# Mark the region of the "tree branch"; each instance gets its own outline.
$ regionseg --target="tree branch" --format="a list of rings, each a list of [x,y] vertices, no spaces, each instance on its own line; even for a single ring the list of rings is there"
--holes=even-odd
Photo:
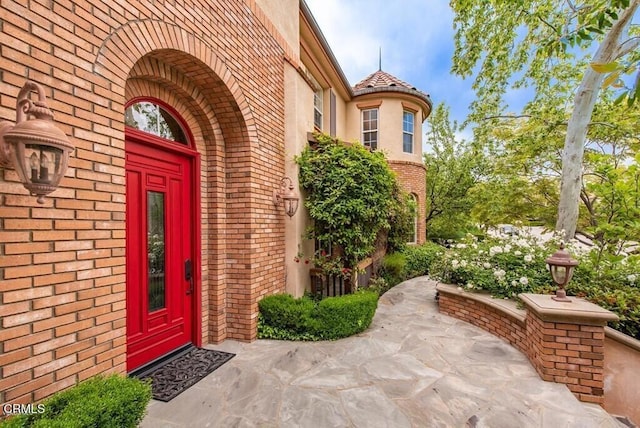
[[[629,53],[637,48],[640,44],[640,36],[634,36],[624,41],[618,45],[614,54],[614,58],[617,59]]]

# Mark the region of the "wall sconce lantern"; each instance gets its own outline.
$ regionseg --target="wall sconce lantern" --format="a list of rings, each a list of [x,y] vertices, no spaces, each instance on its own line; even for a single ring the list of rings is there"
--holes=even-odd
[[[28,80],[18,94],[16,105],[16,124],[6,121],[0,122],[0,166],[15,168],[18,175],[25,188],[33,195],[37,196],[37,203],[44,204],[44,196],[56,190],[67,169],[70,153],[74,148],[65,134],[53,124],[53,114],[47,105],[43,86]],[[38,101],[33,101],[28,98],[33,90],[38,93]]]
[[[564,248],[564,243],[561,242],[559,251],[557,251],[550,257],[545,260],[549,267],[553,280],[559,287],[552,299],[562,302],[571,302],[571,299],[567,298],[565,288],[571,279],[575,268],[579,263],[569,255],[569,254]]]
[[[288,177],[284,177],[281,181],[280,189],[274,190],[273,195],[273,201],[275,206],[283,204],[286,214],[291,218],[296,212],[298,208],[299,202],[299,197],[295,191],[292,180]]]

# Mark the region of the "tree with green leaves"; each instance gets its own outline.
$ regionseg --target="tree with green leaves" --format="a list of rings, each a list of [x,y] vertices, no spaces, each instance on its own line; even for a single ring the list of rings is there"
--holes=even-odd
[[[481,222],[507,222],[535,220],[537,224],[553,227],[559,196],[557,191],[562,171],[560,155],[570,113],[562,109],[570,95],[556,92],[547,94],[543,102],[529,104],[521,116],[503,120],[492,132],[495,160],[490,177],[472,189],[470,193],[474,204],[472,216]],[[640,241],[640,201],[638,167],[640,140],[637,125],[640,121],[640,105],[629,106],[616,103],[611,91],[605,91],[596,105],[588,129],[580,186],[580,212],[576,230],[594,241],[601,250],[615,255],[630,241]]]
[[[635,58],[640,41],[632,25],[640,0],[509,0],[450,0],[455,14],[454,25],[456,30],[453,72],[466,77],[478,70],[474,84],[477,96],[472,106],[472,113],[469,119],[483,125],[477,135],[488,132],[505,110],[504,95],[509,88],[533,87],[537,94],[545,93],[560,77],[557,72],[563,63],[582,64],[581,60],[588,59],[592,65],[582,65],[582,78],[576,90],[564,140],[562,155],[562,170],[556,229],[564,230],[567,238],[574,236],[578,220],[578,210],[581,187],[581,174],[586,136],[592,113],[607,72],[612,73],[618,72],[610,64],[630,72],[633,68],[620,65],[625,58]],[[631,102],[635,99],[635,89],[626,93]],[[596,49],[592,55],[587,49]],[[609,80],[619,81],[617,77]]]
[[[482,162],[481,152],[477,151],[469,144],[456,138],[456,132],[460,130],[458,124],[450,120],[448,107],[443,104],[438,104],[428,120],[429,129],[426,135],[429,149],[423,156],[427,171],[426,178],[426,224],[427,236],[431,239],[439,238],[444,239],[454,238],[474,226],[470,216],[472,205],[468,193],[478,180]]]

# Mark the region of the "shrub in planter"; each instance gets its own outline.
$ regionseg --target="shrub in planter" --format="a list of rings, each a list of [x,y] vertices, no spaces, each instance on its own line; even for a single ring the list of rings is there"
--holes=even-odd
[[[2,428],[34,427],[87,428],[91,427],[110,428],[122,428],[137,427],[145,413],[146,407],[151,397],[151,385],[134,378],[126,378],[119,375],[112,375],[108,377],[97,376],[69,389],[58,393],[43,402],[44,412],[13,417],[0,424]]]
[[[370,291],[360,291],[358,293],[336,297],[330,297],[319,302],[316,313],[314,324],[315,334],[326,339],[336,339],[350,336],[363,331],[369,326],[375,313],[377,306],[378,297],[377,293]]]

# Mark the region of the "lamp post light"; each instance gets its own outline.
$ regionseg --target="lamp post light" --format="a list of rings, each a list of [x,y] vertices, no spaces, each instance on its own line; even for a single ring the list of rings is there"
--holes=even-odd
[[[44,204],[44,196],[56,190],[67,169],[69,156],[74,147],[70,142],[67,136],[53,124],[53,114],[48,107],[43,87],[35,82],[27,81],[19,93],[16,102],[16,124],[6,121],[0,122],[0,166],[15,168],[18,175],[25,188],[33,195],[37,196],[37,203]],[[39,100],[33,101],[28,98],[33,91],[37,92]]]
[[[571,302],[571,299],[568,298],[566,294],[565,288],[571,279],[575,268],[579,264],[577,260],[573,259],[570,255],[564,248],[564,243],[561,241],[559,250],[557,251],[550,257],[545,260],[549,267],[553,280],[559,287],[556,291],[556,295],[551,298],[561,302]]]
[[[298,208],[299,202],[299,197],[295,191],[292,180],[288,177],[285,177],[281,179],[280,189],[274,190],[273,195],[273,201],[275,206],[283,204],[285,212],[290,218],[295,214]]]

